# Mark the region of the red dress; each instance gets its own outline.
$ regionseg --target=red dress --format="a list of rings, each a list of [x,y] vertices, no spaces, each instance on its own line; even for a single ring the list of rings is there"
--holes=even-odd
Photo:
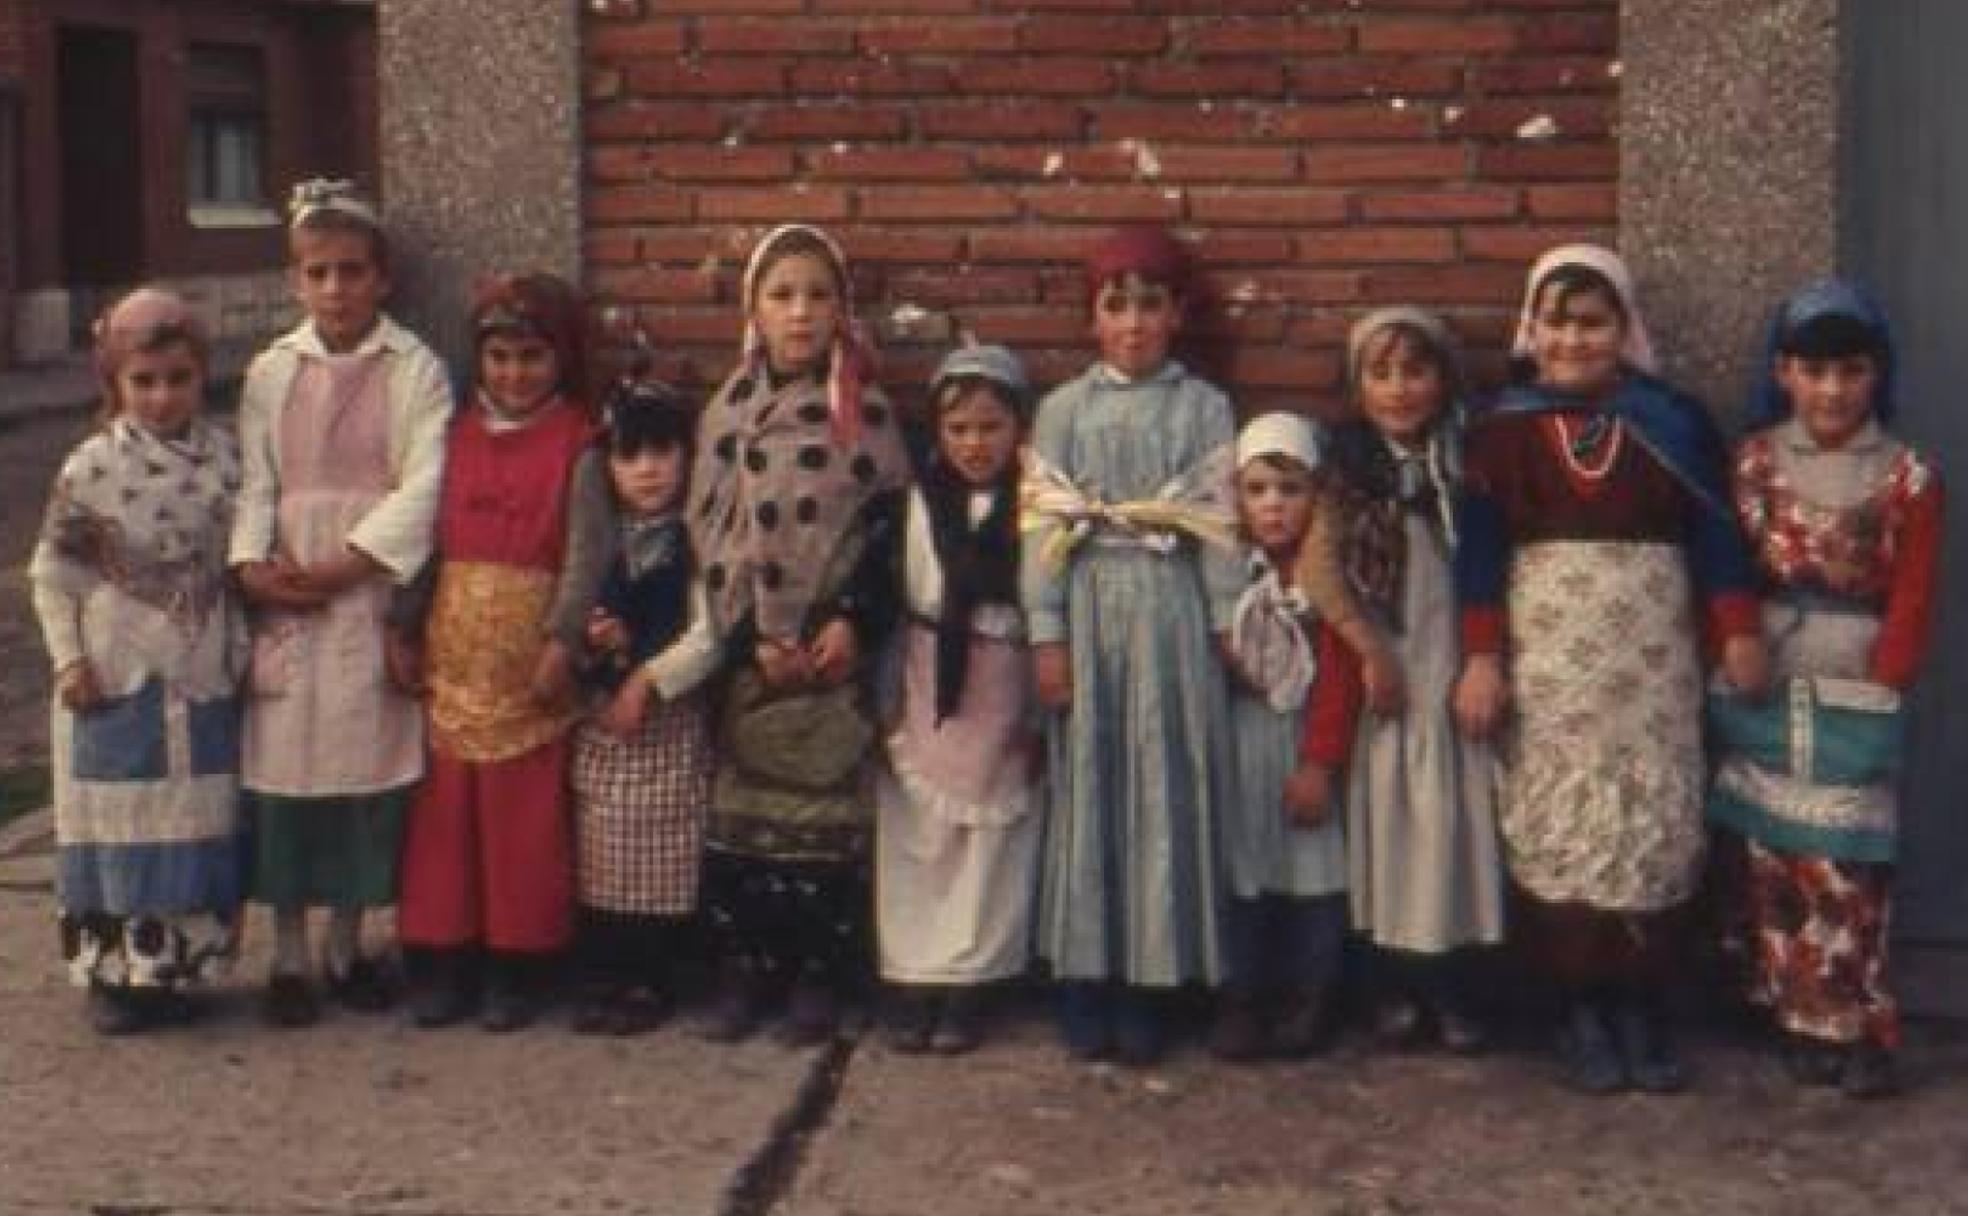
[[[411,811],[402,867],[400,935],[407,945],[446,948],[481,942],[494,950],[533,952],[560,949],[572,934],[572,849],[566,801],[567,732],[577,716],[573,703],[543,706],[530,695],[533,671],[548,637],[547,623],[566,553],[571,475],[592,434],[586,418],[570,404],[555,403],[536,420],[516,429],[493,430],[482,408],[466,408],[452,428],[438,522],[439,576],[426,634],[431,746],[430,772]]]

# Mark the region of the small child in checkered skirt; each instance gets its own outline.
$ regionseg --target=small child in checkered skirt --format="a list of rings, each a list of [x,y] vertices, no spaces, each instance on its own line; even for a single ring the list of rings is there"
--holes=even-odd
[[[695,411],[666,388],[625,381],[605,403],[603,441],[616,510],[617,548],[588,628],[592,676],[604,694],[594,715],[577,729],[572,774],[578,833],[577,953],[584,989],[573,1023],[583,1033],[633,1034],[656,1027],[671,1010],[670,969],[684,925],[697,908],[703,827],[714,763],[700,686],[716,667],[721,654],[691,557],[681,510]]]

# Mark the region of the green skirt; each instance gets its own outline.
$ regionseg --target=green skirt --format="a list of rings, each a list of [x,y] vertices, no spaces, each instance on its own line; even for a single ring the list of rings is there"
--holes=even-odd
[[[249,887],[250,899],[276,907],[369,907],[396,903],[398,863],[406,814],[415,786],[407,786],[374,794],[310,798],[245,792],[242,797],[251,841],[252,871]]]

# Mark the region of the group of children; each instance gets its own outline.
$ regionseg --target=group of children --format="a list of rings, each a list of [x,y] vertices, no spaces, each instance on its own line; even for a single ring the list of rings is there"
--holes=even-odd
[[[1452,334],[1425,311],[1391,308],[1361,318],[1348,339],[1348,419],[1330,428],[1278,412],[1237,424],[1228,398],[1172,356],[1192,299],[1186,250],[1159,228],[1116,232],[1087,258],[1087,307],[1098,359],[1039,401],[1011,351],[967,344],[945,357],[929,387],[922,454],[879,387],[843,251],[821,230],[788,224],[759,240],[742,276],[744,331],[735,371],[702,408],[651,382],[590,388],[579,294],[546,274],[490,281],[473,304],[471,388],[455,402],[435,356],[383,313],[390,251],[374,210],[338,183],[300,189],[289,236],[303,323],[253,362],[233,437],[199,416],[208,348],[192,311],[166,292],[140,289],[108,312],[96,336],[106,415],[60,473],[31,573],[57,681],[53,739],[64,951],[105,1033],[182,1017],[182,988],[234,954],[243,899],[272,908],[268,1020],[305,1025],[326,996],[356,1010],[388,1005],[394,976],[364,949],[364,911],[394,902],[415,1022],[515,1029],[536,1016],[553,963],[573,953],[579,1030],[634,1034],[667,1018],[687,929],[707,927],[719,975],[706,1034],[736,1040],[777,1009],[793,1042],[830,1037],[873,948],[898,1050],[964,1052],[980,1042],[982,992],[1042,964],[1073,1056],[1147,1064],[1165,1052],[1173,989],[1215,991],[1210,1047],[1226,1060],[1305,1056],[1328,1040],[1348,930],[1365,942],[1376,1037],[1474,1052],[1486,1042],[1472,959],[1510,935],[1565,997],[1564,1075],[1588,1093],[1686,1084],[1662,1008],[1714,822],[1736,862],[1737,942],[1800,1080],[1887,1093],[1898,1032],[1883,974],[1900,693],[1916,672],[1935,598],[1941,489],[1929,466],[1891,435],[1892,357],[1884,317],[1845,284],[1813,287],[1781,310],[1753,431],[1733,467],[1702,409],[1661,381],[1624,266],[1603,249],[1566,246],[1532,268],[1509,388],[1474,412]],[[329,910],[318,978],[311,976],[307,917]]]

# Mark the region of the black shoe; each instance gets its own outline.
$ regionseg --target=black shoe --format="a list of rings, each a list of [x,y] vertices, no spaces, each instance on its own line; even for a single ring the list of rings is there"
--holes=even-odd
[[[613,1034],[618,1003],[625,993],[625,989],[615,984],[591,984],[584,989],[575,1005],[571,1020],[571,1027],[576,1033],[590,1035]]]
[[[931,1051],[944,1056],[967,1054],[977,1049],[983,1041],[982,999],[975,991],[959,987],[948,996],[930,1041]]]
[[[747,963],[726,962],[721,971],[717,993],[701,1032],[702,1037],[710,1041],[728,1043],[741,1041],[755,1032],[759,1026],[764,1002],[763,978]]]
[[[839,1031],[841,1011],[839,999],[832,986],[820,975],[803,975],[794,985],[785,1019],[780,1027],[779,1038],[789,1046],[810,1047],[832,1040]]]
[[[1215,1058],[1230,1063],[1252,1063],[1262,1058],[1266,1046],[1264,1030],[1257,994],[1249,988],[1231,985],[1220,994],[1218,1010],[1208,1038],[1208,1048]]]
[[[413,1024],[422,1029],[439,1029],[457,1024],[471,1017],[478,1007],[476,986],[466,951],[457,949],[421,951],[418,981],[414,986],[410,1005]]]
[[[86,999],[86,1010],[92,1029],[99,1035],[106,1037],[119,1037],[138,1033],[152,1024],[141,1002],[129,986],[91,982]]]
[[[328,996],[338,1004],[352,1011],[364,1013],[378,1013],[391,1009],[397,998],[397,984],[382,963],[358,956],[344,974],[337,975],[331,970],[327,973],[325,985]]]
[[[1285,995],[1269,1034],[1269,1047],[1272,1054],[1282,1059],[1299,1060],[1318,1054],[1331,1044],[1333,1031],[1329,992],[1324,985],[1306,984],[1293,987]]]
[[[1876,1099],[1897,1096],[1902,1090],[1893,1054],[1873,1043],[1863,1043],[1855,1046],[1846,1053],[1840,1083],[1845,1096],[1855,1099]]]
[[[1160,1013],[1153,998],[1142,992],[1123,989],[1116,998],[1114,1022],[1114,1054],[1117,1062],[1130,1067],[1150,1067],[1160,1062],[1166,1050],[1166,1039]]]
[[[492,965],[478,1019],[481,1029],[494,1033],[506,1033],[524,1029],[535,1021],[539,1013],[540,1003],[536,993],[526,977],[516,974],[517,964],[496,962]]]
[[[1070,1056],[1077,1061],[1092,1062],[1110,1059],[1113,1052],[1112,993],[1105,984],[1081,981],[1062,984],[1057,992],[1057,1015],[1062,1039]]]
[[[1425,1029],[1423,1013],[1418,1003],[1404,995],[1386,1000],[1375,1010],[1373,1025],[1373,1039],[1378,1048],[1390,1051],[1409,1051],[1420,1045]]]
[[[885,1041],[892,1050],[904,1054],[922,1054],[930,1051],[937,1021],[937,999],[933,992],[920,985],[897,985],[889,1014]]]
[[[309,1026],[319,1020],[321,1010],[319,999],[306,978],[297,973],[277,972],[270,977],[261,1001],[261,1017],[270,1027],[291,1029]]]
[[[1639,1003],[1626,1002],[1615,1013],[1615,1031],[1628,1078],[1634,1087],[1648,1093],[1665,1095],[1683,1092],[1689,1084],[1688,1073],[1670,1038],[1663,1015]]]
[[[1844,1068],[1844,1053],[1837,1045],[1794,1034],[1787,1034],[1779,1055],[1785,1072],[1795,1084],[1805,1087],[1827,1087],[1840,1085]]]
[[[1560,1049],[1566,1085],[1578,1092],[1595,1096],[1610,1095],[1627,1087],[1628,1079],[1618,1048],[1600,1010],[1595,1005],[1580,1003],[1574,1007],[1561,1034]]]
[[[668,1022],[674,1012],[674,1001],[666,989],[651,985],[641,985],[623,989],[615,997],[613,1014],[608,1029],[609,1033],[618,1037],[629,1037],[654,1031]]]
[[[1489,1048],[1490,1038],[1488,1028],[1479,1020],[1453,1008],[1444,1006],[1435,1010],[1435,1018],[1440,1040],[1444,1050],[1454,1055],[1469,1056],[1482,1054]]]

